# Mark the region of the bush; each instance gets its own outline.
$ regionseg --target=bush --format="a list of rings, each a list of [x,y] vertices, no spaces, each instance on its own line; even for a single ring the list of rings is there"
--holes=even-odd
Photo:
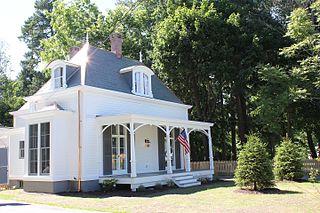
[[[245,187],[250,188],[254,190],[260,190],[265,188],[274,186],[273,178],[274,178],[272,170],[272,164],[267,151],[266,147],[260,140],[256,135],[251,135],[248,137],[248,141],[240,152],[239,155],[238,164],[235,173],[235,177],[236,185],[240,187]]]
[[[200,183],[202,184],[206,184],[210,182],[210,179],[205,177],[200,177],[202,178],[198,178],[198,181],[202,182]]]
[[[295,180],[303,177],[304,174],[302,169],[303,165],[302,161],[304,157],[304,153],[301,147],[298,145],[294,143],[289,139],[284,139],[281,143],[279,147],[276,148],[276,153],[274,159],[274,173],[277,180]]]
[[[156,189],[162,189],[163,187],[161,183],[157,183],[154,187]]]
[[[146,189],[144,185],[140,185],[137,189],[138,192],[145,192],[146,190]]]
[[[167,186],[170,188],[174,188],[175,186],[175,184],[173,180],[168,180],[167,182]]]
[[[117,181],[116,179],[107,179],[109,180],[104,180],[102,184],[101,185],[101,189],[103,192],[107,192],[112,191],[115,189]]]
[[[311,169],[309,173],[309,176],[308,181],[312,183],[317,183],[318,181],[317,177],[319,174],[319,170],[312,168]]]

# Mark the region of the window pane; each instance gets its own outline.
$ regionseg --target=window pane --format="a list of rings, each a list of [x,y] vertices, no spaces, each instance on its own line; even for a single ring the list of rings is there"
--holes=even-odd
[[[112,125],[112,135],[117,135],[118,133],[117,129],[117,125]]]
[[[41,160],[40,164],[41,166],[41,170],[40,170],[42,175],[46,175],[50,173],[50,123],[48,122],[46,123],[42,123],[40,124],[41,148],[40,152]]]
[[[149,93],[149,80],[147,75],[145,74],[143,74],[143,94],[148,95]]]
[[[36,175],[38,170],[37,166],[38,158],[37,152],[38,148],[38,124],[32,124],[34,125],[29,125],[29,174],[32,175]]]
[[[24,141],[19,141],[19,159],[23,159],[24,157]]]
[[[61,67],[57,68],[54,70],[54,78],[60,77],[63,76],[63,68]]]
[[[124,127],[121,125],[119,125],[120,133],[120,135],[124,135]]]
[[[136,72],[135,75],[135,92],[137,93],[141,93],[140,82],[140,72]]]

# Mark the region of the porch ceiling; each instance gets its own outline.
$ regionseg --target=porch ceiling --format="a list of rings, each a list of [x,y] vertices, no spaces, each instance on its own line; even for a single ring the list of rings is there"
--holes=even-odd
[[[176,119],[161,117],[143,115],[135,114],[126,114],[122,115],[118,115],[102,116],[97,116],[97,121],[103,125],[119,124],[130,123],[134,123],[145,124],[167,126],[178,127],[182,128],[201,129],[210,129],[211,126],[213,126],[213,123],[194,121],[188,120]]]

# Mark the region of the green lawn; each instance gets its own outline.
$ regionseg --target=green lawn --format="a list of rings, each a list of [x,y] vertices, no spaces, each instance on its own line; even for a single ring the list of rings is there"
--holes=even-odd
[[[66,207],[67,208],[75,208],[102,211],[113,212],[181,212],[185,213],[190,212],[319,212],[320,206],[320,184],[288,182],[281,182],[277,183],[277,188],[281,190],[278,194],[276,190],[266,194],[257,194],[239,193],[238,187],[235,187],[233,181],[227,182],[218,182],[198,187],[183,189],[169,189],[158,192],[142,193],[137,192],[133,194],[127,192],[120,196],[121,193],[105,194],[73,194],[59,195],[36,193],[27,193],[20,190],[12,190],[0,192],[0,199],[6,199]]]

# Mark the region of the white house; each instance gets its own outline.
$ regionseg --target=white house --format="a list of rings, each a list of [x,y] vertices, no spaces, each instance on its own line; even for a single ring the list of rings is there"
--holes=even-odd
[[[118,180],[118,184],[129,184],[134,191],[139,185],[150,186],[160,183],[165,185],[170,179],[180,186],[187,186],[198,185],[196,178],[200,176],[207,177],[213,177],[213,159],[210,127],[211,123],[192,121],[188,120],[188,110],[191,106],[183,104],[158,78],[153,71],[140,62],[122,57],[121,47],[122,39],[119,34],[111,34],[111,51],[107,51],[91,46],[88,42],[81,48],[72,48],[70,60],[57,60],[50,63],[47,67],[52,69],[52,77],[38,92],[31,96],[25,98],[26,104],[17,111],[13,112],[14,120],[14,128],[7,132],[10,136],[9,149],[9,184],[14,185],[20,184],[27,191],[50,192],[55,193],[74,190],[89,191],[99,189],[99,183],[106,179],[114,178]],[[188,137],[191,131],[199,131],[208,136],[210,163],[210,169],[199,171],[191,171],[189,153],[185,157],[181,144],[175,140],[182,128],[186,130]]]

